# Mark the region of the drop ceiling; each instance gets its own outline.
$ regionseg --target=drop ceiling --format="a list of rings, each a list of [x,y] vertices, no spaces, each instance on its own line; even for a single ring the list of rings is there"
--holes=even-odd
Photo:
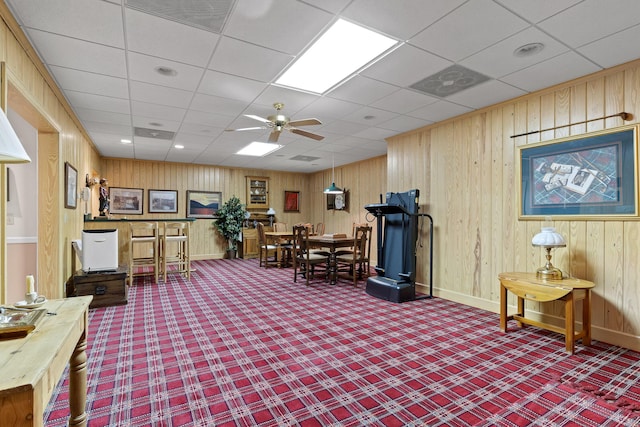
[[[639,58],[634,40],[640,39],[640,3],[636,0],[319,0],[4,0],[103,156],[299,172],[313,172],[345,164],[386,154],[385,138]],[[328,93],[319,95],[290,90],[273,84],[287,66],[339,17],[379,31],[401,42],[398,48]],[[326,137],[320,142],[284,131],[278,141],[285,147],[263,158],[240,156],[234,153],[252,141],[267,141],[270,130],[229,132],[224,129],[261,126],[244,114],[266,117],[274,113],[273,103],[284,103],[283,113],[293,119],[318,118],[323,124],[303,128]],[[526,48],[536,54],[526,57],[514,54],[519,47],[542,42],[543,50]],[[478,81],[468,86],[464,71]],[[440,82],[455,89],[432,88]],[[134,141],[123,145],[121,139]]]

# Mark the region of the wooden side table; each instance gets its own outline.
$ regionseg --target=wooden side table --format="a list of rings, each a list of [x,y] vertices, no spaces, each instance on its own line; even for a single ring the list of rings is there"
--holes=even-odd
[[[537,278],[535,273],[515,272],[499,273],[500,286],[500,327],[503,332],[507,332],[507,320],[516,320],[520,327],[527,324],[553,331],[565,335],[566,351],[573,354],[575,350],[575,341],[581,338],[584,345],[591,345],[591,337],[590,290],[595,286],[593,282],[572,278],[558,280]],[[560,300],[565,302],[565,324],[564,328],[530,319],[525,317],[524,302],[526,300],[545,302]],[[583,300],[582,331],[575,332],[575,301]],[[507,314],[507,291],[511,292],[517,296],[517,313],[509,316]]]

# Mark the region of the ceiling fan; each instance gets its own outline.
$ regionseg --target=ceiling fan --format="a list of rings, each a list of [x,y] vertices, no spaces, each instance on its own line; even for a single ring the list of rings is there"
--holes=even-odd
[[[290,120],[287,116],[280,114],[280,110],[284,107],[284,103],[274,103],[273,106],[277,110],[276,114],[271,115],[266,118],[254,115],[245,114],[245,116],[264,123],[264,126],[244,128],[234,129],[225,129],[228,131],[240,131],[266,129],[270,129],[272,130],[269,136],[269,142],[276,142],[278,139],[282,130],[286,130],[296,134],[317,140],[321,140],[325,137],[298,128],[298,126],[320,125],[322,124],[317,118],[310,118],[298,120]]]

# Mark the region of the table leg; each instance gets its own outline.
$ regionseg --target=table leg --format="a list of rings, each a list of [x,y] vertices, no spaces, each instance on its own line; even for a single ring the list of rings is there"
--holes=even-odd
[[[503,332],[507,332],[507,289],[501,283],[500,288],[500,328]]]
[[[330,251],[329,260],[329,267],[330,285],[335,285],[337,282],[337,264],[336,251],[334,247],[331,247]]]
[[[583,300],[583,313],[582,326],[584,333],[584,337],[582,338],[583,344],[587,346],[591,345],[591,320],[590,297],[591,289],[585,289],[585,296]]]
[[[565,301],[565,335],[566,351],[574,353],[575,335],[574,303],[573,292],[571,292],[564,297]]]
[[[525,316],[525,302],[524,298],[518,296],[517,301],[517,308],[518,314],[524,318]],[[520,328],[524,327],[523,323],[518,321],[517,323]]]
[[[78,426],[87,427],[86,401],[87,381],[87,358],[86,349],[87,347],[86,328],[78,343],[70,360],[69,377],[69,399],[70,411],[69,426]]]

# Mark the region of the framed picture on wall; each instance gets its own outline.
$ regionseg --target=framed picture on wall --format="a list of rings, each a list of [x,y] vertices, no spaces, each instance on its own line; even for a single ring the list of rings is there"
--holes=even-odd
[[[284,204],[284,212],[299,212],[299,191],[285,191]]]
[[[148,213],[178,213],[178,204],[177,200],[178,196],[178,192],[174,190],[148,190],[149,198]]]
[[[345,189],[342,194],[327,194],[327,210],[343,210],[348,211],[349,191]]]
[[[65,161],[65,205],[64,203],[65,208],[76,209],[77,205],[77,185],[78,173],[76,169],[69,163]]]
[[[137,188],[128,188],[110,187],[109,190],[110,208],[109,212],[112,214],[124,214],[143,215],[143,197],[144,193],[143,189]]]
[[[620,128],[564,138],[542,143],[518,146],[519,166],[520,219],[543,219],[547,216],[610,219],[638,216],[637,166],[636,161],[638,155],[637,124]]]
[[[218,210],[221,205],[222,192],[200,191],[187,190],[187,218],[215,218]]]

